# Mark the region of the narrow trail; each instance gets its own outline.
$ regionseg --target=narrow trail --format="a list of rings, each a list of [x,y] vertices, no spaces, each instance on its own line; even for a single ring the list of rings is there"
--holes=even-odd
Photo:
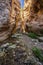
[[[21,37],[20,35],[20,39],[26,46],[27,44],[27,47],[31,49],[34,45],[35,46],[39,48],[43,49],[43,42],[40,42],[36,39],[32,39],[26,35],[24,33]]]

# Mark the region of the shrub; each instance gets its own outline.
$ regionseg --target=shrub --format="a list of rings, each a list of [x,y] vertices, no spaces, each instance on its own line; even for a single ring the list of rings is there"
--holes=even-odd
[[[39,57],[39,60],[43,62],[43,53],[42,52],[39,48],[35,47],[33,48],[32,49],[32,50],[34,54],[38,59]]]

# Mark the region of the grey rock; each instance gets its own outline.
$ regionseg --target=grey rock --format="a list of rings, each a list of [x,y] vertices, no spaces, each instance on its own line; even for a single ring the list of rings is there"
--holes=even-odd
[[[12,45],[8,47],[10,48],[14,48],[15,50],[16,46],[15,44]]]
[[[33,42],[37,42],[38,43],[39,42],[38,39],[32,39]]]
[[[7,44],[4,44],[0,47],[3,48],[10,46],[9,45],[9,43],[5,43]]]
[[[38,37],[38,40],[41,42],[43,42],[43,37]]]
[[[42,65],[42,63],[41,62],[37,62],[36,65]]]
[[[3,57],[5,54],[5,52],[3,51],[0,52],[0,57]]]

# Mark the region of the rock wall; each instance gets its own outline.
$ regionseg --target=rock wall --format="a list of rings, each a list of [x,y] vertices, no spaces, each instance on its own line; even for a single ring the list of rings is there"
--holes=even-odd
[[[29,1],[29,0],[27,0],[27,1],[25,0],[25,4],[29,4],[25,6],[25,9],[24,9],[25,12],[27,12],[27,20],[26,23],[28,22],[28,26],[31,26],[31,29],[28,27],[28,29],[29,29],[34,32],[40,33],[40,30],[43,30],[43,4],[42,3],[43,3],[43,0],[31,0]],[[29,6],[31,6],[29,7]],[[29,10],[29,11],[28,11]],[[29,14],[28,14],[29,13]],[[29,24],[30,23],[30,24]],[[26,24],[27,25],[27,24]],[[38,31],[38,32],[37,32]]]
[[[0,0],[0,41],[2,41],[8,37],[9,31],[10,26],[9,25],[10,17],[9,19],[10,14],[10,10],[8,9],[10,9],[9,5],[9,1],[7,0]]]

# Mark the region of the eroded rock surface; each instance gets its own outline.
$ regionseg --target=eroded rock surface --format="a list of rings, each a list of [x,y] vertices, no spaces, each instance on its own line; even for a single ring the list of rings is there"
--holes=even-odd
[[[8,38],[11,33],[13,27],[10,22],[10,5],[9,0],[4,1],[6,0],[0,0],[0,41],[2,41]]]

